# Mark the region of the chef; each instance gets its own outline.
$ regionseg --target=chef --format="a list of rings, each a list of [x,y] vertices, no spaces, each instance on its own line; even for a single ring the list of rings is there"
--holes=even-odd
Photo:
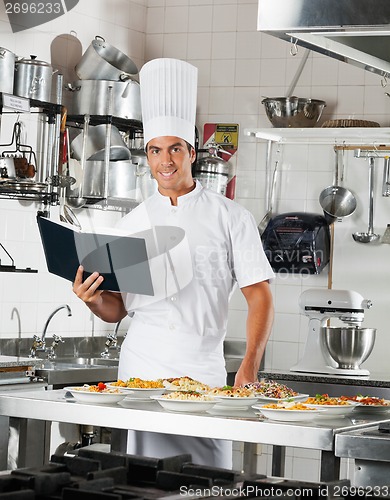
[[[132,233],[147,231],[154,235],[155,254],[159,255],[158,265],[151,266],[154,289],[153,296],[114,293],[97,289],[104,278],[95,272],[83,282],[81,267],[77,272],[73,290],[98,317],[107,322],[116,322],[128,315],[132,316],[129,329],[121,348],[118,377],[123,380],[135,377],[150,379],[188,376],[215,387],[226,385],[226,372],[223,353],[223,342],[226,335],[229,300],[235,288],[239,287],[247,303],[246,340],[246,352],[235,379],[235,385],[243,385],[257,380],[258,369],[271,329],[273,318],[273,304],[269,281],[274,275],[264,253],[255,221],[248,211],[233,201],[213,191],[206,189],[192,177],[191,169],[195,158],[195,126],[197,83],[197,69],[186,62],[165,58],[149,61],[140,71],[141,100],[145,149],[151,172],[158,184],[158,191],[124,217],[118,226]],[[232,468],[232,442],[211,439],[129,431],[128,453],[157,457],[162,457],[190,452],[194,463],[227,468]],[[182,236],[178,245],[167,243],[174,228],[180,228]]]

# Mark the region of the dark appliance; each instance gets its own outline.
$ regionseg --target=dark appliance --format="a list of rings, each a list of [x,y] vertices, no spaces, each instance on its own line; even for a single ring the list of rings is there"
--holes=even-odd
[[[329,262],[330,256],[330,232],[328,223],[324,216],[318,214],[298,212],[299,213],[284,213],[272,217],[261,236],[261,238],[266,255],[274,271],[281,273],[319,274]]]

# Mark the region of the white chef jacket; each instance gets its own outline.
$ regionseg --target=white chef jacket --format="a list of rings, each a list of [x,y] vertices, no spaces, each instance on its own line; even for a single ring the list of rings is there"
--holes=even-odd
[[[159,257],[158,264],[152,271],[155,297],[127,294],[126,305],[129,314],[135,312],[121,350],[118,377],[124,380],[131,377],[152,378],[166,378],[186,375],[213,386],[223,386],[226,382],[226,372],[223,353],[223,342],[226,335],[229,299],[236,286],[243,287],[273,278],[274,274],[264,253],[255,220],[249,211],[231,200],[213,191],[203,188],[197,180],[194,190],[178,198],[177,206],[171,206],[170,198],[157,192],[137,207],[120,221],[119,227],[133,233],[166,225],[169,240],[169,226],[183,228],[185,236],[173,250],[164,251],[164,245],[157,244]],[[127,452],[162,457],[171,454],[177,449],[179,453],[192,453],[194,462],[215,466],[231,467],[231,453],[226,446],[228,442],[196,438],[180,438],[181,443],[186,442],[184,447],[174,448],[175,436],[168,436],[166,444],[160,441],[161,435],[149,433],[150,445],[141,444],[140,432]],[[217,450],[214,457],[211,451],[213,447]],[[198,450],[204,441],[203,451]]]

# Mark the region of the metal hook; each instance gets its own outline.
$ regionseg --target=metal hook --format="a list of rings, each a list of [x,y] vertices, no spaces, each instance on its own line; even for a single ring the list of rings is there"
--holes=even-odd
[[[388,82],[387,81],[386,75],[384,75],[381,80],[381,84],[382,88],[385,88],[386,87]]]
[[[296,40],[294,42],[292,37],[291,39],[290,51],[290,55],[295,56],[298,54],[298,49],[297,45],[298,39],[294,39]]]

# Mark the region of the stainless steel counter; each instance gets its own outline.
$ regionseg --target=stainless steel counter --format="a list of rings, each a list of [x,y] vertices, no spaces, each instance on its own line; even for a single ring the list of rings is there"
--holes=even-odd
[[[26,419],[35,419],[50,422],[55,421],[115,428],[124,430],[128,429],[231,440],[247,443],[260,443],[283,447],[291,447],[316,449],[321,451],[321,480],[325,481],[337,479],[339,475],[339,460],[334,454],[335,435],[347,430],[363,428],[379,421],[388,420],[388,414],[379,415],[354,415],[350,418],[341,418],[335,419],[323,418],[304,423],[281,423],[260,418],[253,410],[225,413],[212,410],[212,414],[181,413],[167,412],[156,402],[144,403],[123,402],[112,405],[84,404],[65,396],[65,390],[44,391],[46,392],[20,391],[14,394],[0,393],[0,415],[9,416],[14,427],[22,426]],[[123,449],[125,433],[121,433],[119,445],[113,441],[113,448]]]

